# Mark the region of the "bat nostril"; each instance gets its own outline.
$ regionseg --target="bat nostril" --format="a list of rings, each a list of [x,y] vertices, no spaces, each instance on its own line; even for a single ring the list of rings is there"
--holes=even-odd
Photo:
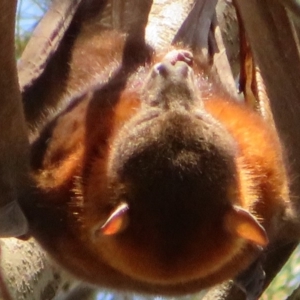
[[[175,64],[175,70],[176,74],[183,78],[186,78],[188,76],[190,68],[185,62],[180,61]]]
[[[159,63],[154,66],[154,71],[155,69],[156,74],[158,74],[164,77],[165,78],[169,77],[172,72],[171,67],[172,69],[172,65],[168,63],[162,62],[164,63]]]

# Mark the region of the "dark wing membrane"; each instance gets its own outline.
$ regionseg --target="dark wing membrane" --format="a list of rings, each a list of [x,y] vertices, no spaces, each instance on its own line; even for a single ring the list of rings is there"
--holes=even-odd
[[[62,100],[65,96],[75,92],[69,88],[68,83],[72,66],[72,57],[74,54],[74,45],[79,38],[85,39],[84,34],[88,35],[83,28],[89,27],[93,29],[95,34],[99,35],[104,31],[108,30],[122,32],[131,36],[139,36],[144,40],[144,33],[152,0],[130,0],[126,1],[120,0],[92,0],[80,1],[68,0],[62,1],[56,0],[43,18],[35,30],[20,60],[18,69],[19,81],[22,92],[24,108],[26,119],[30,129],[34,131],[38,126],[42,126],[45,122],[50,114],[57,110],[62,103]],[[103,63],[99,73],[108,69]],[[87,36],[86,40],[90,40],[90,36]],[[106,64],[111,64],[107,59]],[[106,74],[101,77],[105,78]],[[101,79],[97,83],[101,83]]]
[[[32,36],[27,45],[18,64],[18,72],[20,88],[23,91],[30,87],[41,74],[44,70],[47,64],[57,49],[65,33],[68,28],[79,5],[82,0],[66,0],[64,1],[54,1],[52,5],[33,32]]]

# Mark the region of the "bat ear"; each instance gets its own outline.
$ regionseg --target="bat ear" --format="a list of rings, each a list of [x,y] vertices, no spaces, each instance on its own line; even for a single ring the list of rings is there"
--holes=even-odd
[[[122,202],[111,212],[109,216],[105,222],[101,227],[100,230],[103,235],[114,235],[121,232],[122,231],[127,227],[128,223],[128,213],[129,207],[127,203],[123,202]]]
[[[255,217],[248,211],[242,208],[237,206],[233,206],[226,214],[224,219],[227,230],[234,235],[247,240],[248,241],[260,246],[267,246],[268,240],[267,234],[265,230],[259,223]]]

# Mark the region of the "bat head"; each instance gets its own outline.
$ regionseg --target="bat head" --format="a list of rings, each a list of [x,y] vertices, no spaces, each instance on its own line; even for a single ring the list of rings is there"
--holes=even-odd
[[[199,88],[196,83],[190,61],[183,55],[183,59],[166,59],[152,68],[145,83],[141,98],[141,108],[116,134],[111,145],[107,167],[108,195],[113,207],[106,219],[95,226],[93,232],[95,246],[104,258],[114,268],[129,276],[140,280],[157,284],[176,284],[205,277],[227,264],[249,242],[260,245],[267,244],[267,238],[264,230],[250,213],[241,207],[238,170],[236,162],[237,150],[236,142],[221,124],[205,111]]]

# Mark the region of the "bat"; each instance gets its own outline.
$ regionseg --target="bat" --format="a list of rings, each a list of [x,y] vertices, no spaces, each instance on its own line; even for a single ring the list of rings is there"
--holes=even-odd
[[[198,291],[234,277],[241,279],[244,272],[252,271],[264,247],[282,231],[282,222],[292,210],[289,198],[289,186],[284,165],[281,146],[274,128],[269,127],[261,116],[239,103],[211,78],[206,80],[205,69],[188,47],[156,52],[136,39],[136,33],[130,41],[117,31],[103,31],[96,43],[101,55],[90,55],[93,49],[85,44],[85,38],[92,44],[96,35],[84,27],[81,39],[71,41],[65,54],[79,57],[78,69],[59,67],[60,74],[67,75],[68,93],[64,95],[70,104],[48,123],[31,144],[31,167],[34,185],[29,201],[20,201],[29,223],[30,232],[62,266],[80,278],[104,287],[154,294],[179,295]],[[26,89],[23,93],[27,121],[32,113],[32,121],[40,113],[40,108],[33,112]],[[60,87],[48,99],[60,98],[64,85],[60,85],[61,75],[49,81]],[[45,78],[46,71],[37,79],[39,87]],[[52,103],[43,97],[41,106]],[[41,88],[40,93],[46,95],[48,91]],[[96,66],[93,74],[89,74],[92,66]],[[101,48],[101,43],[107,45],[107,49]]]
[[[229,96],[218,84],[206,79],[201,65],[190,51],[183,49],[170,49],[156,53],[147,48],[140,50],[145,56],[145,64],[134,68],[130,54],[127,62],[123,56],[121,69],[115,69],[105,84],[93,83],[82,93],[70,100],[70,105],[43,129],[39,137],[33,142],[31,152],[31,168],[35,184],[33,204],[23,207],[30,224],[30,232],[57,262],[79,278],[102,287],[150,294],[181,295],[198,291],[237,276],[248,268],[259,256],[262,250],[282,229],[280,220],[286,217],[291,210],[288,181],[284,164],[281,146],[275,130],[264,121],[261,116]],[[121,60],[126,43],[123,35],[114,35],[108,32],[101,37],[111,46],[111,51],[95,60],[94,64],[105,63],[112,58]],[[81,45],[74,53],[82,53]]]

